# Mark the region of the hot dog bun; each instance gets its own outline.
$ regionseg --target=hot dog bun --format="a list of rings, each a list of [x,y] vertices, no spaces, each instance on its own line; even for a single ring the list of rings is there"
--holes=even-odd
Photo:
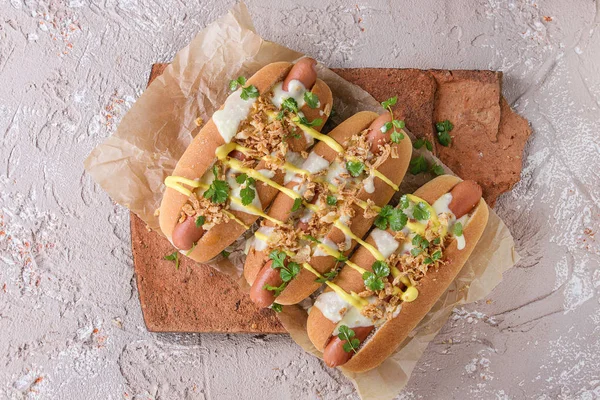
[[[225,143],[212,117],[193,140],[178,162],[172,175],[193,180],[201,178],[209,169],[215,160],[215,152],[217,148]],[[229,222],[217,224],[201,236],[191,251],[185,255],[199,262],[204,262],[213,258],[245,232],[245,228],[237,222],[230,220]],[[160,227],[167,238],[172,241],[173,232],[179,221],[182,208],[188,200],[188,196],[167,186],[161,203],[159,219]],[[254,85],[261,95],[270,92],[277,83],[283,81],[293,68],[294,64],[287,62],[276,62],[262,68],[247,80],[246,86]],[[309,121],[320,118],[324,121],[321,125],[313,127],[318,130],[325,122],[331,109],[332,101],[332,93],[328,86],[320,79],[316,79],[312,88],[308,88],[319,98],[320,107],[313,109],[305,105],[300,109]],[[256,194],[265,208],[272,202],[278,192],[276,189],[261,183],[256,183]],[[238,211],[230,211],[240,221],[249,226],[257,220],[258,216]],[[305,150],[309,146],[304,138],[290,140],[290,148],[296,151]],[[277,172],[272,180],[281,182],[283,178],[283,173]],[[257,170],[265,168],[264,162],[261,161],[253,168]]]
[[[328,135],[338,143],[344,143],[353,135],[367,128],[378,116],[375,112],[363,111],[352,116],[344,121],[331,131]],[[244,276],[249,284],[253,284],[257,274],[263,267],[268,260],[268,251],[258,251],[252,246],[248,253],[244,267]],[[287,221],[291,214],[294,200],[284,194],[276,197],[272,204],[268,214],[274,218],[283,221]],[[318,142],[313,149],[312,152],[322,157],[331,163],[336,158],[337,154],[333,149],[323,142]],[[290,188],[298,184],[294,182],[290,182],[286,186]],[[272,226],[275,225],[266,221],[265,225]]]
[[[363,145],[372,153],[382,151],[384,146],[390,144],[390,153],[375,169],[389,181],[387,182],[377,176],[372,178],[373,185],[367,190],[364,180],[354,198],[363,203],[368,200],[377,207],[382,207],[390,200],[395,191],[393,187],[401,182],[410,161],[412,146],[407,137],[396,144],[390,141],[390,132],[381,131],[383,126],[392,124],[390,114],[386,112],[381,115],[360,113],[350,118],[329,135],[346,149],[347,140],[368,128]],[[277,280],[277,273],[273,272],[271,267],[272,263],[268,258],[269,250],[257,251],[251,247],[245,266],[245,276],[252,285],[251,298],[255,303],[263,307],[275,301],[275,296],[265,288],[265,283],[272,287],[277,287],[283,282]],[[277,297],[276,302],[283,305],[295,304],[303,300],[320,287],[321,284],[315,281],[316,277],[313,271],[302,268]],[[356,237],[362,239],[371,226],[375,216],[366,216],[361,206],[356,202],[350,206],[352,215],[348,227]],[[330,255],[314,253],[307,263],[320,274],[330,271],[336,265],[336,258]],[[279,196],[273,204],[271,211],[281,220],[286,220],[293,202],[289,197]],[[349,238],[339,227],[332,224],[330,229],[322,239],[323,243],[345,244]],[[324,146],[314,150],[325,151],[327,161],[331,161],[341,155],[323,142]],[[352,238],[343,254],[348,255],[356,245],[356,241]],[[363,117],[369,115],[368,120]],[[280,209],[279,199],[282,203]]]
[[[401,303],[401,309],[397,316],[379,326],[355,354],[345,355],[341,349],[340,340],[332,335],[337,325],[324,316],[319,308],[313,307],[310,312],[307,323],[307,331],[310,339],[318,350],[325,351],[325,359],[331,362],[331,357],[340,359],[338,364],[343,364],[343,368],[353,372],[363,372],[376,367],[394,352],[414,328],[425,316],[440,297],[444,293],[460,271],[475,247],[487,223],[488,209],[481,197],[480,188],[475,184],[467,181],[457,186],[462,180],[452,176],[441,176],[426,184],[416,191],[415,195],[431,204],[443,195],[454,190],[453,200],[460,198],[469,206],[455,205],[452,209],[459,213],[471,211],[469,220],[463,228],[463,233],[466,243],[464,249],[458,250],[456,239],[451,240],[443,253],[443,259],[448,261],[436,271],[430,271],[420,280],[417,287],[419,294],[414,301]],[[346,292],[359,292],[366,289],[361,275],[356,271],[346,266],[342,270],[334,282]],[[375,259],[372,254],[361,246],[352,257],[353,262],[369,271]],[[375,245],[374,238],[370,235],[366,242]],[[360,331],[367,330],[368,326],[360,329]],[[332,356],[331,352],[338,352]]]

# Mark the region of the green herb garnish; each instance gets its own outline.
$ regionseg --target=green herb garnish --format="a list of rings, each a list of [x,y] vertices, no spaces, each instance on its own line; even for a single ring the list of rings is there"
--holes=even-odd
[[[432,143],[428,140],[423,138],[419,138],[421,139],[417,139],[413,144],[413,147],[416,149],[421,149],[424,145],[428,151],[433,151],[433,147]]]
[[[236,177],[236,182],[241,185],[244,184],[245,186],[240,190],[240,194],[241,200],[243,205],[246,206],[252,203],[256,196],[255,179],[246,175],[248,174],[242,173]]]
[[[304,95],[304,99],[306,103],[310,108],[314,109],[318,107],[319,105],[319,100],[317,96],[313,93],[309,91],[306,91]]]
[[[418,202],[413,209],[413,217],[418,220],[428,220],[430,217],[430,212],[427,206],[424,202]]]
[[[338,338],[347,342],[343,346],[344,352],[349,352],[353,351],[355,353],[357,352],[360,345],[360,341],[354,337],[356,333],[345,325],[340,325],[339,330]]]
[[[330,281],[334,279],[338,274],[338,271],[335,269],[330,270],[330,271],[323,274],[322,277],[317,278],[315,281],[315,282],[320,283],[325,283],[326,281]]]
[[[171,254],[164,256],[164,259],[170,261],[175,261],[176,268],[178,271],[179,267],[179,253],[180,252],[176,251]]]
[[[222,253],[221,254],[224,258],[228,258],[231,253],[225,250],[224,250],[220,252]]]
[[[458,222],[456,222],[453,227],[453,231],[454,235],[458,237],[463,235],[463,228],[462,223]]]
[[[281,304],[277,303],[273,303],[271,306],[271,309],[278,313],[282,312],[283,306]]]
[[[246,78],[242,76],[240,76],[235,80],[231,80],[229,83],[229,87],[231,91],[235,91],[239,86],[243,86],[242,87],[246,84]]]
[[[281,106],[282,110],[286,110],[293,113],[298,113],[298,105],[295,99],[290,97],[291,98],[287,98],[283,101]]]
[[[409,170],[411,174],[416,175],[422,172],[426,172],[428,169],[428,164],[423,155],[414,158],[410,161]]]
[[[402,209],[404,209],[408,208],[410,203],[408,197],[405,195],[403,195],[400,199],[399,204],[398,206]]]
[[[313,236],[311,235],[306,235],[305,238],[316,243],[321,243],[321,241],[320,241]]]
[[[214,203],[220,204],[225,202],[229,196],[230,188],[227,182],[219,179],[215,179],[210,185],[208,189],[204,192],[203,197],[209,199]]]
[[[365,166],[362,162],[358,161],[348,161],[346,164],[346,168],[351,175],[351,176],[356,177],[360,176],[360,175],[364,170]]]
[[[201,227],[205,222],[205,217],[201,215],[196,218],[195,223],[196,227]]]
[[[335,206],[337,203],[337,198],[334,196],[328,195],[326,199],[327,204],[331,206]]]
[[[280,270],[280,276],[284,283],[284,284],[288,282],[296,276],[297,276],[301,268],[299,264],[295,262],[290,261],[286,267],[285,262],[286,254],[278,250],[274,250],[268,255],[272,262],[271,268]]]
[[[385,262],[377,260],[373,263],[372,268],[373,272],[367,271],[363,273],[362,277],[364,281],[365,287],[373,291],[379,291],[384,289],[385,285],[383,278],[385,278],[389,275],[390,271],[389,266]]]
[[[241,76],[236,79],[229,82],[229,86],[230,90],[235,91],[238,87],[242,87],[242,91],[239,96],[244,100],[248,100],[250,98],[255,98],[259,96],[258,89],[252,85],[246,86],[246,78]]]
[[[432,164],[430,168],[430,172],[431,172],[437,176],[443,175],[445,173],[443,167],[440,165],[435,163],[433,164]]]
[[[376,227],[382,230],[387,230],[388,224],[393,231],[399,231],[403,229],[407,222],[408,218],[401,209],[392,207],[389,205],[385,205],[381,210],[379,214],[376,218],[374,223]]]
[[[392,121],[386,123],[381,131],[384,133],[391,132],[391,141],[394,143],[399,143],[404,137],[404,132],[402,131],[405,127],[405,122],[401,120],[394,119],[393,111],[391,107],[395,105],[398,99],[397,96],[395,96],[381,103],[382,107],[388,111],[391,115]]]
[[[322,124],[323,122],[321,118],[317,118],[315,119],[311,122],[308,121],[305,116],[300,116],[298,121],[299,123],[308,127],[318,126]]]
[[[301,205],[302,205],[302,198],[298,197],[300,198],[296,198],[294,201],[291,211],[294,212],[299,210]]]
[[[440,144],[446,147],[450,145],[452,140],[451,135],[450,137],[450,132],[453,128],[453,124],[448,120],[444,120],[444,121],[436,123],[436,128],[438,140]]]

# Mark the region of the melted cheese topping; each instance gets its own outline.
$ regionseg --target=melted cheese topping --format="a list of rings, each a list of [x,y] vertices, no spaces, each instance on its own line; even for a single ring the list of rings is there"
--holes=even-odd
[[[237,134],[240,123],[247,118],[252,107],[257,100],[257,98],[249,98],[247,101],[241,98],[242,89],[240,88],[228,96],[224,104],[222,109],[217,111],[213,114],[212,119],[225,143],[230,143],[234,136]]]

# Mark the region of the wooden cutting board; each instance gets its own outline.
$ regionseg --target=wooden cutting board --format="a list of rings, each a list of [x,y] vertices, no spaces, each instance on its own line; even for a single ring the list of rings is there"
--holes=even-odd
[[[417,137],[427,138],[435,145],[434,118],[450,120],[455,123],[453,145],[449,148],[434,149],[437,155],[464,179],[475,179],[482,185],[487,203],[493,205],[498,195],[510,189],[520,177],[522,151],[531,131],[527,122],[512,111],[501,95],[501,74],[490,71],[433,71],[409,69],[334,69],[338,74],[372,94],[379,102],[398,94],[399,99],[394,112]],[[164,256],[175,251],[170,243],[155,232],[149,232],[144,222],[132,213],[130,222],[135,273],[142,310],[147,329],[154,332],[285,333],[272,310],[259,310],[234,281],[210,267],[198,264],[184,257],[180,257],[180,266],[176,270],[174,262],[165,260]],[[165,70],[167,64],[155,64],[152,69],[149,84]],[[481,108],[481,104],[488,104],[486,109]]]

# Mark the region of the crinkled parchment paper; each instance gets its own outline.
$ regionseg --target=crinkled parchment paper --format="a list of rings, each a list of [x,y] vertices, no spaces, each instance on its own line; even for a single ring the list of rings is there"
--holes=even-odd
[[[241,75],[249,76],[268,63],[276,61],[293,61],[302,55],[275,43],[264,40],[256,33],[245,5],[239,4],[227,14],[208,26],[195,37],[190,44],[178,53],[172,63],[148,88],[124,117],[116,133],[96,148],[85,162],[85,169],[109,194],[116,202],[128,208],[146,222],[150,228],[159,231],[158,220],[154,213],[159,206],[162,194],[164,178],[171,173],[180,157],[199,129],[195,122],[200,116],[205,122],[228,96],[228,80]],[[344,373],[352,380],[363,399],[382,399],[395,397],[406,384],[425,348],[445,323],[455,306],[483,298],[501,281],[502,272],[511,267],[518,259],[510,232],[492,210],[488,224],[481,240],[457,279],[428,315],[411,334],[396,353],[375,370],[361,374]],[[344,80],[320,64],[319,75],[333,90],[336,114],[333,118],[335,124],[361,110],[383,111],[380,106],[368,93]],[[319,355],[308,339],[305,328],[306,314],[300,307],[286,307],[280,318],[295,341],[307,351]],[[222,272],[239,277],[243,264],[243,240],[239,240],[230,259],[236,268],[232,270],[230,261],[216,260],[211,265]],[[414,176],[408,173],[401,187],[401,193],[413,191],[427,180],[426,175]],[[422,154],[431,162],[442,163],[424,149],[415,153]]]

